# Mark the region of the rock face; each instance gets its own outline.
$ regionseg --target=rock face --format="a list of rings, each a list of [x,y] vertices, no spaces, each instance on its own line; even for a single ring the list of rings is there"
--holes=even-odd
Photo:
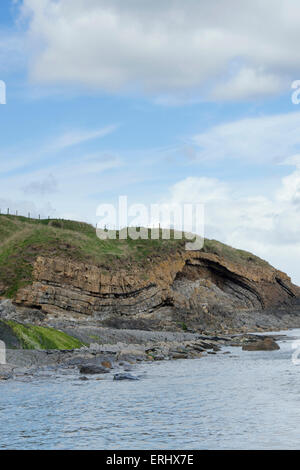
[[[269,338],[267,337],[263,339],[264,340],[254,342],[252,343],[243,345],[242,349],[244,350],[251,351],[270,351],[279,350],[280,348],[273,338]]]
[[[250,257],[238,261],[213,253],[198,251],[178,251],[175,255],[156,260],[145,271],[133,265],[131,271],[120,268],[119,272],[105,273],[97,266],[71,262],[60,258],[38,257],[34,265],[34,283],[22,289],[17,293],[16,304],[41,310],[44,314],[59,318],[94,319],[99,321],[105,326],[148,328],[156,329],[177,327],[181,325],[194,328],[206,328],[213,325],[220,329],[234,327],[237,313],[241,319],[244,313],[255,312],[281,311],[290,309],[300,299],[300,289],[292,284],[290,278],[267,263]]]
[[[16,309],[15,307],[9,299],[4,299],[6,300],[0,301],[0,318],[7,319],[8,319],[16,313]]]

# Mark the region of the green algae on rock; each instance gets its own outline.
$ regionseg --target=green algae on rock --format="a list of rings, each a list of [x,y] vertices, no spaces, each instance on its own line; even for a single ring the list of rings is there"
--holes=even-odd
[[[53,349],[64,350],[69,350],[81,348],[84,344],[77,339],[61,331],[52,328],[26,324],[22,324],[11,320],[0,322],[2,329],[6,327],[6,335],[8,342],[7,347],[26,349],[36,349],[49,350]]]

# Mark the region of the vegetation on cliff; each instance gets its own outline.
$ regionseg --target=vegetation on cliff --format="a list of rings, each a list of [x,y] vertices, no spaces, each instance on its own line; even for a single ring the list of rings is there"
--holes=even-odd
[[[88,263],[101,267],[105,271],[111,271],[116,270],[120,267],[130,270],[133,264],[141,265],[144,269],[152,263],[168,255],[184,249],[185,240],[176,240],[172,234],[170,240],[154,240],[150,238],[146,240],[133,240],[129,238],[125,240],[100,240],[96,235],[95,228],[89,224],[72,221],[56,219],[36,220],[19,216],[5,215],[0,215],[0,295],[13,298],[18,290],[32,282],[32,276],[33,264],[37,256],[58,257],[72,261]],[[245,263],[268,264],[251,254],[242,250],[237,250],[214,240],[205,240],[203,251],[224,256],[231,261],[239,263]]]

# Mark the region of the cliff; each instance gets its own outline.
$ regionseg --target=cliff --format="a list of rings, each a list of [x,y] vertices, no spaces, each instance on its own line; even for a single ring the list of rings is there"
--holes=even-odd
[[[8,221],[26,226],[8,237],[0,246],[0,267],[2,261],[5,271],[7,264],[3,263],[3,254],[10,242],[15,244],[16,239],[22,239],[23,252],[24,274],[20,280],[20,270],[15,268],[18,283],[10,273],[10,281],[14,288],[8,285],[3,289],[13,293],[14,300],[17,305],[38,310],[48,318],[63,319],[74,319],[78,322],[92,320],[104,326],[155,329],[193,328],[197,330],[210,329],[224,330],[239,327],[249,327],[249,318],[253,318],[250,326],[265,321],[266,315],[281,316],[291,312],[297,317],[300,289],[291,283],[290,278],[259,258],[245,251],[237,250],[216,241],[206,240],[202,251],[185,251],[183,242],[176,240],[163,241],[143,240],[136,242],[124,240],[104,241],[98,240],[92,227],[67,221],[45,221],[35,224],[15,218]]]

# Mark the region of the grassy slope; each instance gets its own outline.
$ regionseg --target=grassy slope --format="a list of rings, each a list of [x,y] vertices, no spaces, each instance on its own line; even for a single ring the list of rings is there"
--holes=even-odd
[[[264,260],[258,257],[247,251],[233,248],[218,241],[214,240],[205,239],[204,247],[203,250],[204,252],[213,253],[217,255],[221,256],[235,263],[245,264],[248,263],[253,263],[260,266],[270,267],[270,264]]]
[[[133,262],[145,268],[150,259],[163,257],[184,247],[184,240],[142,240],[134,241],[130,239],[124,240],[100,240],[96,235],[95,229],[90,225],[78,222],[63,220],[36,220],[13,216],[0,215],[0,295],[13,298],[18,289],[32,281],[32,268],[35,258],[39,255],[63,257],[70,260],[89,263],[99,266],[104,270],[114,270],[121,266],[129,269]],[[247,262],[263,264],[267,263],[245,251],[235,249],[214,240],[205,240],[204,251],[222,255],[235,262]]]

